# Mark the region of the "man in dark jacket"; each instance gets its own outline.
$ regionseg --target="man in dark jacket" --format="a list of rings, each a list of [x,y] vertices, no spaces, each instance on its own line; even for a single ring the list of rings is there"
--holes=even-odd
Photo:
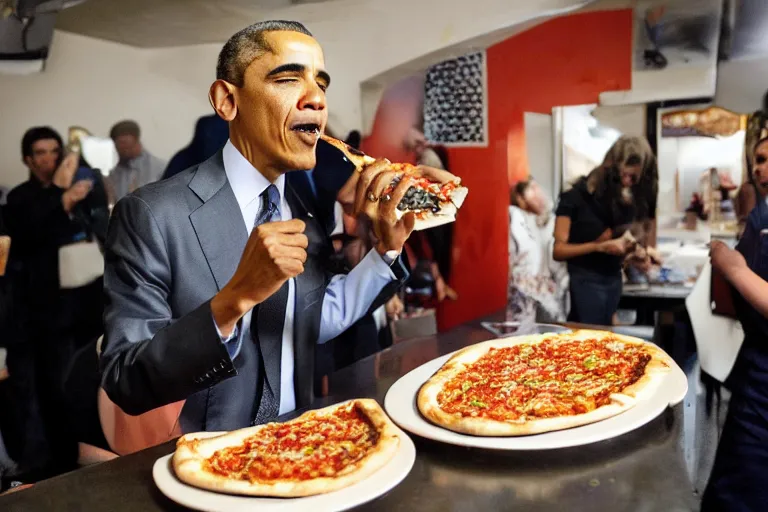
[[[38,470],[41,477],[73,469],[77,459],[77,441],[71,421],[73,399],[64,392],[67,373],[78,350],[95,340],[101,334],[102,296],[102,279],[98,278],[84,286],[62,290],[59,281],[59,249],[63,246],[87,239],[91,231],[88,221],[91,211],[102,210],[107,206],[91,204],[95,198],[89,197],[94,186],[94,179],[80,179],[78,168],[79,155],[75,153],[63,157],[61,136],[49,127],[35,127],[26,132],[22,141],[22,157],[30,172],[30,180],[11,190],[6,207],[6,220],[13,243],[10,262],[13,268],[16,341],[9,347],[8,366],[14,390],[13,397],[24,437],[18,449],[18,460],[25,470]]]
[[[183,171],[208,159],[224,146],[228,139],[229,132],[228,123],[215,114],[198,118],[192,140],[189,145],[177,152],[169,162],[161,179],[167,179]]]

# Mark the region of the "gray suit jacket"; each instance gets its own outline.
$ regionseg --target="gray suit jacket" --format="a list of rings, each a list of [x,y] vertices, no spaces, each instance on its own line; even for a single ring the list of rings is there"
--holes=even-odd
[[[258,352],[252,341],[245,339],[234,363],[216,332],[209,301],[228,281],[236,270],[248,236],[237,201],[225,174],[221,151],[208,160],[169,179],[146,186],[118,202],[111,218],[106,250],[105,287],[106,294],[105,335],[101,356],[102,386],[112,400],[128,414],[137,414],[186,398],[180,421],[183,432],[202,430],[231,430],[252,424],[261,395]],[[314,356],[325,289],[332,277],[325,267],[332,248],[323,227],[312,211],[312,200],[300,196],[287,180],[285,193],[294,218],[304,220],[309,243],[305,271],[296,278],[294,331],[296,407],[308,406],[313,399]],[[372,308],[382,304],[407,275],[396,270],[399,279],[383,289]]]

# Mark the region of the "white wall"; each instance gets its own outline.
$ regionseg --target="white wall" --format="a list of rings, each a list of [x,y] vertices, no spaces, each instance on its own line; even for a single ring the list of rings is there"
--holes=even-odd
[[[717,88],[714,104],[737,113],[751,113],[762,108],[763,97],[768,89],[768,56],[749,59],[721,62],[718,67]]]
[[[14,185],[26,178],[26,171],[20,162],[19,141],[26,127],[38,124],[49,124],[64,133],[70,124],[82,125],[98,135],[105,135],[112,124],[121,118],[134,118],[141,124],[147,149],[166,159],[189,141],[196,118],[211,111],[207,101],[207,90],[214,76],[215,62],[221,44],[144,50],[56,31],[45,73],[26,76],[0,76],[0,89],[4,97],[0,119],[0,185]],[[385,84],[398,74],[391,70],[419,64],[422,68],[451,56],[463,54],[499,41],[520,30],[556,15],[572,12],[595,2],[591,0],[539,0],[535,2],[510,2],[506,0],[477,0],[452,4],[449,11],[441,0],[387,0],[338,0],[322,4],[301,4],[269,13],[272,19],[294,19],[305,22],[325,49],[327,67],[335,79],[329,93],[329,125],[336,133],[345,134],[352,129],[365,129],[364,110],[372,117],[379,94],[365,94],[368,108],[362,109],[362,84]],[[609,8],[626,5],[626,0],[596,2]]]
[[[124,118],[135,118],[142,127],[142,138],[148,150],[163,158],[168,158],[190,141],[196,118],[211,111],[207,101],[207,89],[214,75],[217,45],[161,50],[143,50],[56,31],[50,56],[44,73],[24,76],[0,75],[2,102],[0,113],[0,185],[12,186],[26,179],[27,172],[21,161],[20,141],[25,129],[37,125],[51,125],[65,137],[69,125],[81,125],[97,135],[106,136],[113,123]]]
[[[554,175],[554,137],[553,120],[551,115],[528,112],[524,112],[524,122],[527,158],[530,175],[540,186],[548,198],[554,200],[558,194],[555,190]]]
[[[719,38],[718,30],[712,30],[708,44],[713,50],[706,56],[702,57],[680,48],[662,48],[669,61],[669,65],[662,70],[648,69],[633,66],[632,75],[632,86],[630,90],[622,91],[607,91],[600,95],[600,105],[625,105],[677,99],[714,96],[717,82],[717,49]],[[676,12],[684,17],[699,13],[711,12],[719,18],[722,8],[720,0],[695,0],[699,3],[687,0],[647,0],[635,10],[635,49],[642,38],[641,23],[641,14],[646,6],[653,4],[667,4],[667,19],[671,10]]]
[[[597,106],[592,110],[591,114],[601,124],[615,129],[623,135],[641,137],[646,137],[646,105],[641,104],[637,105]]]

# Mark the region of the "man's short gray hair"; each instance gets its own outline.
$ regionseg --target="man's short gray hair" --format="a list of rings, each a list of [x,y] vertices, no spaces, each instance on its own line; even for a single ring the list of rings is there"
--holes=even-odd
[[[298,32],[312,37],[312,35],[304,25],[295,21],[272,20],[255,23],[233,35],[224,45],[219,55],[217,65],[216,78],[226,81],[238,87],[243,87],[245,72],[249,65],[261,54],[273,51],[265,36],[268,32],[285,31]]]

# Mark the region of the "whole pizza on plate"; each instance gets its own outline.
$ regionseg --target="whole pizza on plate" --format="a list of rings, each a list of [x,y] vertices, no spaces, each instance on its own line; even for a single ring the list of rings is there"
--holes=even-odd
[[[335,491],[361,481],[388,463],[397,451],[400,444],[399,431],[375,401],[368,399],[357,399],[306,413],[293,420],[283,423],[271,423],[242,429],[214,437],[204,437],[204,433],[183,435],[178,441],[173,460],[174,472],[180,480],[193,486],[226,493],[271,497],[295,497],[315,495]]]
[[[436,425],[461,433],[482,436],[512,436],[542,433],[589,424],[617,415],[653,395],[675,363],[667,354],[654,345],[639,339],[601,331],[582,330],[570,333],[534,335],[492,340],[467,347],[450,358],[420,389],[416,400],[421,414]]]

